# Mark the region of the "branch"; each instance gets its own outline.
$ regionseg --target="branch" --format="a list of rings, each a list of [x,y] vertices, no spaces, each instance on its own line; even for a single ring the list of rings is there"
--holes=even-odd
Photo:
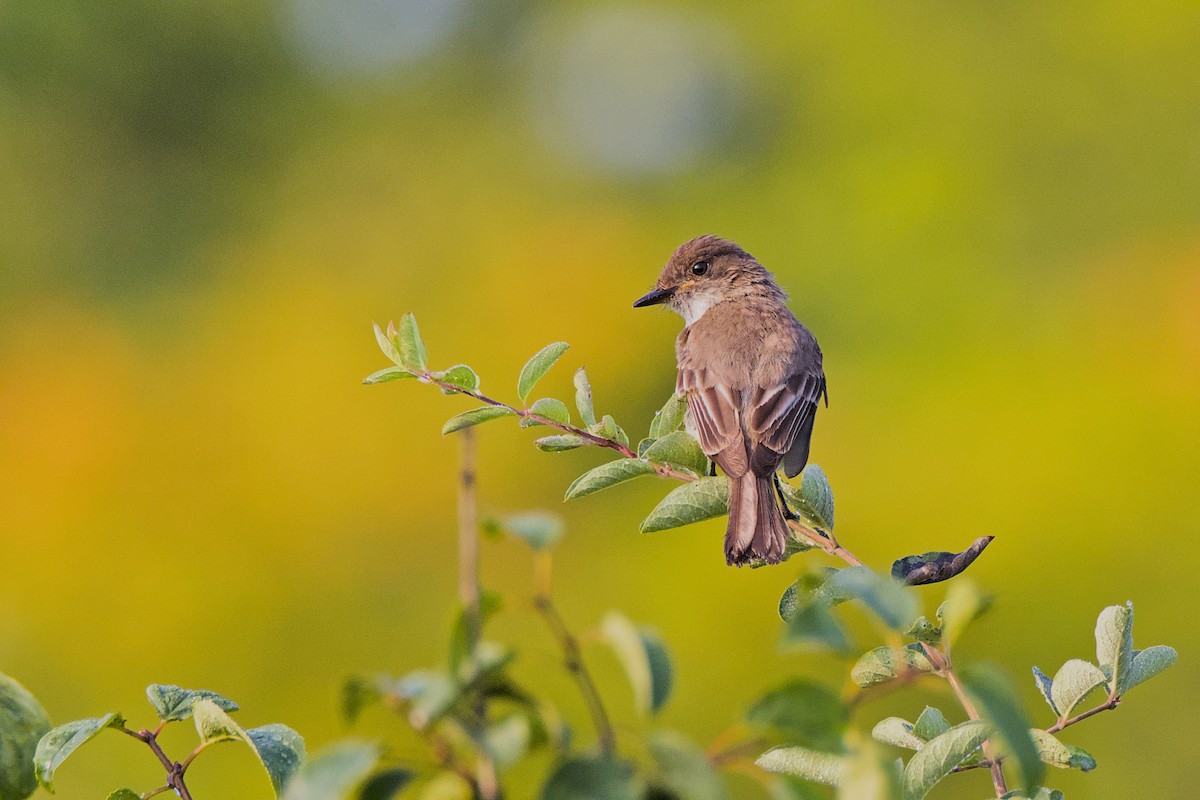
[[[477,507],[476,498],[476,449],[474,431],[466,429],[462,432],[460,478],[457,505],[460,570],[459,581],[459,592],[463,610],[466,652],[473,663],[476,659],[482,627],[480,604]],[[481,800],[495,800],[502,796],[494,762],[483,746],[477,748],[477,777],[475,781]],[[481,741],[483,728],[486,724],[486,702],[482,693],[475,692],[474,715],[478,722],[471,725],[477,729],[470,732],[472,740]]]
[[[1066,720],[1061,720],[1054,725],[1047,729],[1047,733],[1054,734],[1070,726],[1085,720],[1102,712],[1115,709],[1121,703],[1121,698],[1111,693],[1106,701],[1100,705]]]
[[[926,643],[922,642],[922,647],[935,669],[935,673],[946,680],[951,687],[970,720],[977,720],[981,718],[967,694],[950,661],[946,654]],[[990,770],[993,784],[998,799],[1008,792],[1002,765],[994,752],[990,740],[985,740],[981,746]]]
[[[162,725],[154,732],[145,729],[135,732],[122,725],[118,730],[147,744],[167,772],[167,787],[175,791],[180,800],[193,800],[184,781],[184,767],[180,763],[172,761],[165,753],[157,741],[157,732],[161,731]],[[163,792],[161,789],[153,791],[149,796]]]
[[[564,664],[574,679],[584,700],[595,727],[600,747],[604,755],[615,752],[615,733],[597,688],[582,659],[579,643],[556,610],[549,592],[550,558],[549,553],[539,553],[540,561],[538,567],[538,592],[534,599],[534,605],[546,622],[552,633],[558,641],[564,656]]]
[[[638,454],[626,445],[572,425],[558,422],[534,413],[529,410],[496,400],[475,390],[468,390],[439,379],[430,371],[420,371],[406,370],[425,382],[433,384],[445,391],[469,396],[487,405],[504,408],[519,418],[532,421],[580,437],[594,445],[611,449],[628,458],[639,458]],[[831,533],[818,531],[795,520],[788,520],[788,526],[819,549],[854,566],[864,566],[863,562],[836,540]],[[698,479],[694,475],[674,469],[666,465],[654,464],[656,472],[660,477],[673,479],[683,482],[690,482]]]

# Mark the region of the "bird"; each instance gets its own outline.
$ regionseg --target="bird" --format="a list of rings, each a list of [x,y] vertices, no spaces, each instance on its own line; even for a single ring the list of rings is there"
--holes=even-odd
[[[693,238],[678,247],[663,268],[654,289],[634,302],[634,308],[663,304],[682,316],[685,326],[676,341],[677,374],[676,393],[686,400],[685,430],[695,437],[710,461],[727,475],[729,482],[729,513],[724,545],[727,565],[776,564],[782,560],[789,535],[786,518],[796,518],[784,499],[777,474],[780,467],[789,479],[800,473],[807,463],[815,418],[820,399],[828,400],[822,353],[813,334],[801,324],[787,306],[787,297],[772,275],[752,255],[734,242],[710,234]]]

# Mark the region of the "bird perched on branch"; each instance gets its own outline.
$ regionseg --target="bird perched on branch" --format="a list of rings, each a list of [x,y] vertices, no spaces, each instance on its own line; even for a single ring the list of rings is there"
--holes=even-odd
[[[773,277],[753,256],[731,241],[708,235],[690,240],[678,248],[663,269],[654,290],[634,302],[634,308],[663,303],[681,315],[686,323],[676,342],[678,369],[676,392],[686,399],[685,428],[698,440],[704,452],[729,478],[729,519],[724,542],[727,564],[740,565],[756,561],[779,563],[789,536],[785,516],[794,517],[782,495],[776,472],[781,466],[789,478],[801,473],[807,461],[818,400],[828,400],[820,350],[815,338],[786,307],[786,296]]]

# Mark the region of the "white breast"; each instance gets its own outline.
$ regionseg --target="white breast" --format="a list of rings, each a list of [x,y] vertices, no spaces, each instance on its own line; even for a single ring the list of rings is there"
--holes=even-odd
[[[715,298],[706,294],[693,294],[685,300],[678,302],[676,309],[685,320],[685,324],[689,326],[701,318],[715,303]]]

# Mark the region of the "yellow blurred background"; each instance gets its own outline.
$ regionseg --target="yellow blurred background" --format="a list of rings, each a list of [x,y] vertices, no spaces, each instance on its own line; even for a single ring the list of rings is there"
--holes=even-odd
[[[568,399],[573,368],[587,365],[599,409],[639,435],[672,388],[674,315],[630,308],[678,242],[707,231],[736,239],[775,272],[824,349],[832,406],[820,413],[812,454],[834,484],[839,537],[878,569],[905,554],[962,547],[983,533],[998,537],[969,574],[1000,600],[955,652],[1000,663],[1015,679],[1036,722],[1050,723],[1028,672],[1093,654],[1092,625],[1102,606],[1134,600],[1137,645],[1174,644],[1180,664],[1067,737],[1098,757],[1097,772],[1047,776],[1071,798],[1193,797],[1200,634],[1195,623],[1200,461],[1200,11],[1190,2],[823,4],[482,2],[478,0],[50,1],[0,4],[0,671],[24,681],[58,722],[119,709],[137,726],[151,721],[142,690],[151,681],[214,689],[240,701],[243,724],[289,723],[315,746],[342,735],[335,694],[344,675],[430,666],[443,659],[454,601],[454,441],[439,436],[440,423],[469,403],[408,382],[364,388],[361,377],[384,365],[369,326],[415,312],[435,366],[470,363],[488,392],[512,400],[520,364],[550,340],[573,346],[540,389]],[[563,489],[603,453],[539,454],[531,433],[501,421],[481,430],[481,490],[486,510],[556,507],[570,525],[555,568],[563,614],[582,631],[612,607],[660,630],[676,659],[678,686],[660,722],[707,742],[771,684],[800,673],[841,685],[846,666],[831,658],[779,652],[775,602],[804,562],[748,572],[723,565],[720,521],[643,537],[636,524],[669,487],[650,478],[562,507]],[[483,581],[511,599],[489,633],[523,647],[516,673],[554,696],[587,742],[586,716],[527,603],[530,563],[517,544],[485,544]],[[112,735],[76,755],[59,773],[58,796],[71,800],[161,784],[155,763],[131,741]],[[198,762],[191,784],[197,797],[269,798],[270,786],[248,753],[231,747]],[[587,651],[623,732],[644,730],[614,658],[597,648]],[[937,702],[950,713],[950,698],[935,687],[896,694],[857,712],[861,725]],[[971,774],[938,787],[939,799],[984,797],[987,776]],[[374,715],[362,729],[418,750],[393,721]],[[536,764],[513,775],[515,797],[531,796]],[[931,611],[944,590],[921,589]]]

